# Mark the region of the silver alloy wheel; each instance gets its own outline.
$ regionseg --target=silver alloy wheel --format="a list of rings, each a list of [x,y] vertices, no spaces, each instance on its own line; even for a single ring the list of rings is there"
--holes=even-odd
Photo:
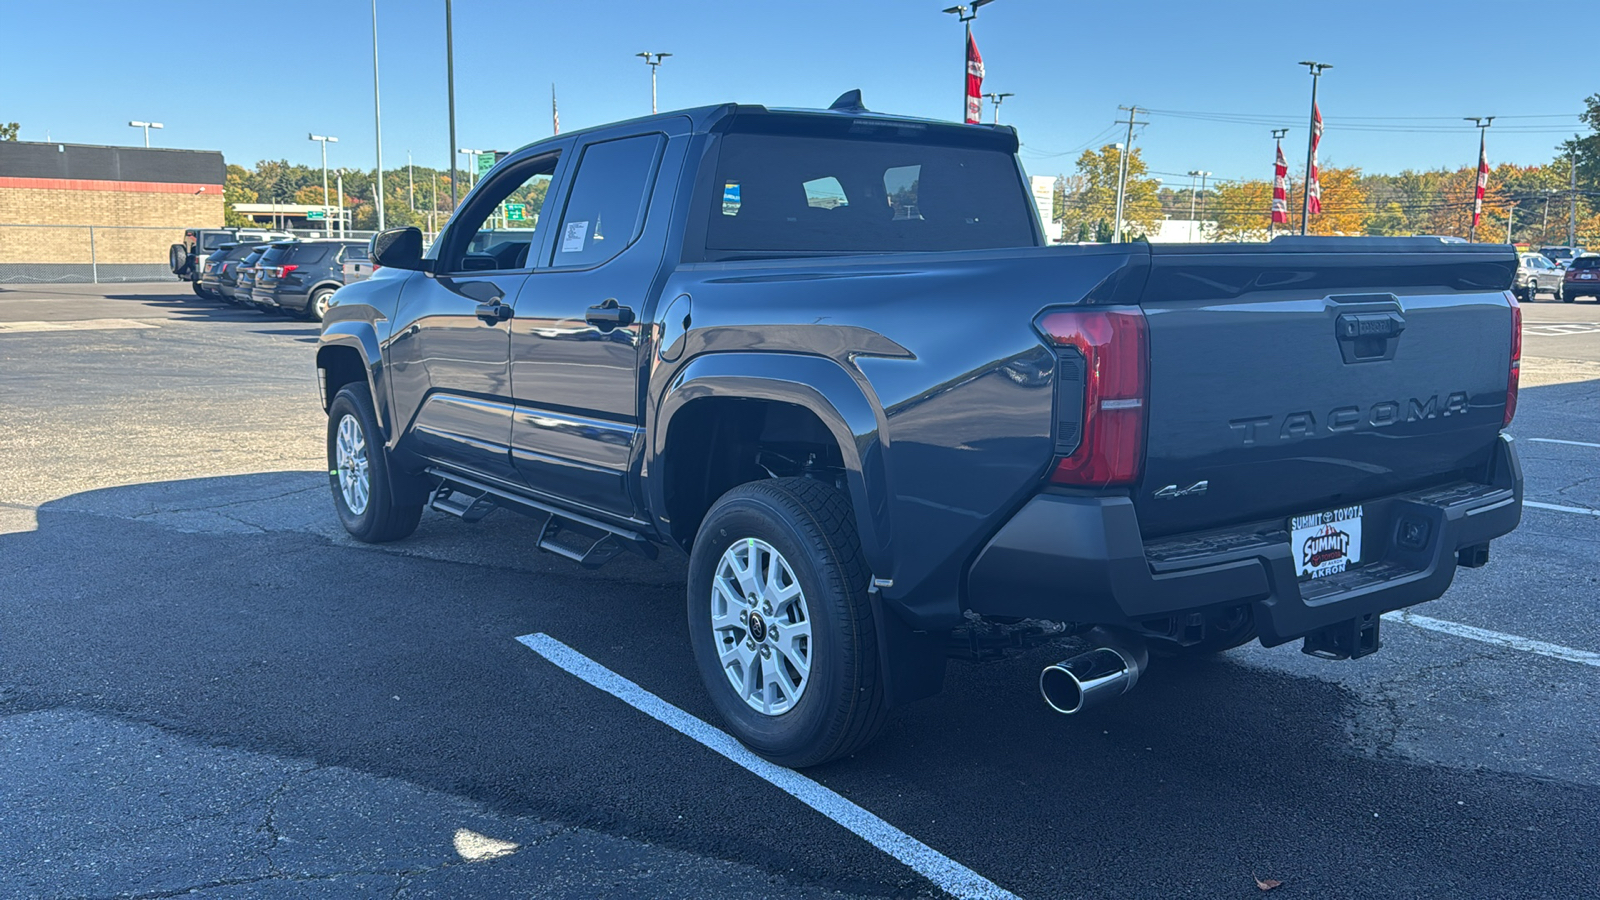
[[[812,625],[803,592],[791,566],[772,545],[752,537],[735,541],[721,556],[712,585],[711,622],[721,665],[733,689],[753,710],[775,717],[791,710],[800,700],[808,682],[813,659]]]
[[[337,472],[341,494],[346,505],[352,513],[359,516],[366,510],[370,496],[369,462],[365,437],[359,421],[354,415],[345,414],[339,423],[336,441]]]
[[[330,306],[330,302],[333,295],[333,291],[323,291],[313,296],[311,301],[313,305],[314,315],[316,319],[320,320],[324,318]]]

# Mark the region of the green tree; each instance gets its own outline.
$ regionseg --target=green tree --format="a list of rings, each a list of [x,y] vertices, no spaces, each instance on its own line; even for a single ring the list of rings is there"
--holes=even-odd
[[[19,123],[14,122],[8,123],[0,123],[0,141],[17,141],[19,133],[20,127]]]
[[[1076,162],[1077,173],[1067,180],[1062,217],[1067,231],[1076,231],[1085,223],[1096,229],[1096,239],[1109,239],[1115,217],[1117,185],[1123,152],[1110,143],[1097,150],[1085,151]],[[1128,158],[1128,173],[1124,207],[1124,238],[1155,231],[1162,219],[1161,204],[1158,194],[1159,182],[1145,174],[1149,169],[1136,148]]]
[[[253,174],[241,166],[229,164],[226,169],[224,189],[224,224],[230,227],[247,227],[254,223],[251,219],[236,211],[233,206],[238,203],[253,203],[257,201],[258,193],[247,185]]]

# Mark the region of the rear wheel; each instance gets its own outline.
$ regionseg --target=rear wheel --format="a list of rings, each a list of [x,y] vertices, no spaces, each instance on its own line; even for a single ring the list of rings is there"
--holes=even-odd
[[[324,288],[313,292],[308,301],[305,311],[305,316],[312,321],[322,321],[329,307],[334,290],[329,288]]]
[[[879,734],[887,718],[872,609],[867,593],[869,574],[860,552],[854,517],[845,495],[831,485],[809,479],[785,478],[743,484],[722,495],[705,517],[691,553],[687,604],[692,650],[711,699],[734,736],[774,763],[794,767],[816,765],[855,752]]]
[[[404,476],[391,470],[371,400],[364,384],[351,384],[339,390],[329,409],[327,444],[331,486],[338,515],[345,529],[358,540],[371,543],[391,541],[406,537],[417,528],[423,505],[423,491]]]
[[[189,270],[188,258],[188,252],[185,246],[181,244],[174,244],[169,247],[169,267],[175,275],[184,276]]]

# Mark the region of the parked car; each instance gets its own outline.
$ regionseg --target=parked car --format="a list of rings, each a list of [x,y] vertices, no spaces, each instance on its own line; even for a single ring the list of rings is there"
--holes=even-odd
[[[342,266],[342,276],[344,284],[350,284],[366,280],[374,274],[376,268],[372,262],[367,248],[364,244],[358,252],[354,250],[347,251]]]
[[[264,309],[275,309],[284,314],[302,316],[317,321],[321,320],[335,291],[344,284],[343,262],[348,254],[366,258],[367,252],[366,241],[313,240],[273,244],[258,264],[252,295],[253,304]]]
[[[1558,300],[1562,299],[1565,270],[1539,253],[1520,253],[1518,257],[1518,268],[1513,284],[1513,289],[1524,302],[1533,302],[1536,293],[1544,292],[1552,294]]]
[[[195,282],[194,287],[196,294],[207,299],[221,300],[222,296],[217,289],[217,272],[223,263],[229,249],[237,246],[233,244],[224,244],[206,257],[201,267],[199,280]]]
[[[1584,248],[1573,246],[1551,246],[1540,248],[1539,253],[1559,266],[1563,266],[1570,260],[1585,253]]]
[[[1517,404],[1521,309],[1509,291],[1518,265],[1513,248],[1404,238],[1284,237],[1267,244],[1046,246],[1010,128],[874,115],[849,93],[828,110],[781,110],[734,104],[664,114],[557,136],[516,150],[475,186],[431,249],[414,227],[376,235],[372,256],[388,275],[341,288],[317,347],[333,503],[344,528],[362,542],[395,541],[415,530],[424,506],[473,522],[499,507],[540,517],[538,547],[589,565],[667,544],[688,552],[687,636],[710,700],[733,735],[773,762],[802,767],[853,753],[881,730],[890,709],[940,690],[948,653],[980,654],[1041,633],[1082,635],[1093,649],[1045,668],[1037,682],[1051,708],[1072,714],[1130,690],[1153,650],[1180,656],[1296,640],[1319,658],[1356,658],[1379,650],[1380,615],[1441,596],[1461,567],[1486,565],[1491,541],[1518,526],[1524,489],[1509,426]],[[525,241],[477,240],[509,197],[552,210]]]
[[[231,296],[235,302],[241,305],[254,306],[252,295],[258,265],[272,245],[264,244],[255,246],[239,263]]]
[[[180,280],[191,282],[195,293],[205,296],[200,283],[202,261],[225,244],[253,240],[263,241],[293,237],[285,232],[259,229],[223,228],[219,229],[191,228],[185,230],[183,242],[169,247],[169,267]]]
[[[248,256],[266,245],[247,243],[240,243],[229,246],[221,262],[215,269],[215,291],[223,301],[232,304],[242,303],[236,296],[238,273]]]
[[[1587,254],[1571,259],[1565,272],[1563,301],[1572,302],[1586,296],[1600,300],[1600,255]]]

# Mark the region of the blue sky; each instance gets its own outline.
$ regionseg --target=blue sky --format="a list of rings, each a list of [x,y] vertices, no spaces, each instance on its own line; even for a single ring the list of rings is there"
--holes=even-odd
[[[1221,178],[1270,177],[1272,123],[1288,126],[1287,156],[1303,160],[1310,79],[1296,61],[1315,58],[1335,65],[1322,80],[1323,165],[1358,165],[1372,173],[1475,163],[1476,136],[1459,116],[1500,115],[1490,134],[1491,162],[1544,163],[1562,137],[1576,131],[1583,98],[1600,90],[1594,66],[1562,48],[1562,15],[1486,2],[1213,3],[998,0],[981,11],[974,30],[989,71],[984,90],[1013,92],[1001,120],[1019,127],[1025,164],[1034,175],[1069,172],[1079,149],[1109,141],[1118,104],[1151,108],[1136,142],[1157,174],[1207,169]],[[563,127],[568,130],[649,112],[649,76],[638,50],[673,52],[659,72],[662,109],[735,101],[781,106],[825,106],[846,89],[860,87],[873,110],[951,118],[960,114],[962,30],[944,0],[808,0],[803,4],[765,0],[502,2],[455,0],[458,145],[508,150],[550,134],[550,83],[558,84]],[[307,132],[337,134],[330,165],[374,165],[370,6],[362,0],[161,4],[84,0],[69,5],[0,0],[6,36],[0,59],[0,121],[20,121],[24,139],[135,145],[141,138],[128,119],[162,121],[154,145],[221,150],[231,163],[274,157],[315,164],[319,155]],[[403,165],[408,149],[419,163],[444,166],[448,144],[444,74],[443,0],[378,0],[385,167]],[[1249,116],[1250,121],[1216,121],[1172,112]]]

